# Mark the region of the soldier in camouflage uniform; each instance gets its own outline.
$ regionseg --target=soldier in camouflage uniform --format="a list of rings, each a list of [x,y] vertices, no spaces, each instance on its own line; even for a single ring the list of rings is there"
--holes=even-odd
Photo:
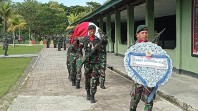
[[[107,56],[106,47],[108,43],[106,39],[107,38],[102,38],[103,42],[102,43],[102,49],[100,55],[100,62],[101,60],[100,67],[101,72],[100,79],[100,88],[105,89],[106,89],[105,84],[104,86],[105,81],[105,77],[106,73],[105,75],[106,65],[106,60]]]
[[[154,98],[155,100],[155,96],[153,99],[150,103],[147,102],[148,97],[153,89],[153,88],[148,87],[144,87],[143,85],[136,83],[133,81],[133,89],[131,93],[130,109],[130,111],[136,111],[137,106],[140,100],[141,99],[144,103],[145,101],[145,104],[144,111],[152,111],[153,103]],[[143,42],[147,42],[148,40],[148,31],[146,26],[144,25],[139,25],[137,28],[136,32],[137,42],[139,43]]]
[[[80,88],[80,84],[82,72],[81,71],[82,67],[82,63],[83,53],[81,48],[78,48],[77,52],[77,56],[76,65],[77,69],[76,82],[76,89],[79,89]]]
[[[64,50],[66,50],[66,38],[67,37],[63,36],[63,42]]]
[[[58,39],[57,43],[58,41],[58,51],[61,51],[62,45],[62,38],[63,37],[59,36]]]
[[[72,48],[70,43],[72,42],[70,41],[68,41],[70,45],[69,46],[67,52],[67,58],[66,63],[68,71],[69,74],[68,79],[70,79],[71,82],[71,78],[70,75],[71,77],[70,70],[70,65],[71,67],[70,63],[69,59],[70,61],[69,57],[70,58],[71,47]],[[68,38],[71,38],[73,34],[73,30],[71,30],[70,32],[69,30],[68,37]],[[72,39],[70,39],[70,40],[71,40]]]
[[[96,28],[94,25],[90,25],[88,28],[89,34],[89,36],[85,37],[82,41],[84,42],[80,43],[80,48],[82,48],[84,47],[85,54],[85,58],[88,57],[85,62],[84,64],[85,72],[85,88],[87,92],[87,100],[89,100],[92,102],[90,103],[95,103],[95,99],[94,97],[97,90],[97,87],[98,79],[100,76],[100,60],[99,55],[101,50],[99,46],[92,54],[91,53],[92,49],[99,43],[100,43],[100,39],[99,38],[95,36]],[[92,55],[90,57],[89,54],[91,54]]]
[[[46,36],[46,39],[47,43],[46,44],[48,49],[50,46],[50,37],[48,36]]]
[[[54,49],[55,47],[56,49],[57,43],[57,37],[56,34],[53,38]]]
[[[70,49],[70,58],[69,56],[70,62],[70,74],[72,75],[70,75],[72,83],[72,86],[75,86],[76,84],[77,69],[77,68],[76,64],[78,63],[76,63],[78,55],[79,43],[80,42],[76,39],[75,39],[72,45],[71,44],[69,51]]]
[[[4,56],[8,56],[7,52],[8,50],[9,42],[7,37],[5,36],[3,43],[3,49],[5,52],[4,51]]]

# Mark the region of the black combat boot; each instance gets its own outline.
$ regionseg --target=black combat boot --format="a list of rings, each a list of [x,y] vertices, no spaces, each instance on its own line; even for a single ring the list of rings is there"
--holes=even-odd
[[[79,89],[80,87],[80,79],[77,79],[76,84],[76,89]]]
[[[87,90],[87,100],[90,100],[90,90]]]
[[[95,98],[94,97],[95,93],[91,93],[90,99],[91,103],[95,103]]]

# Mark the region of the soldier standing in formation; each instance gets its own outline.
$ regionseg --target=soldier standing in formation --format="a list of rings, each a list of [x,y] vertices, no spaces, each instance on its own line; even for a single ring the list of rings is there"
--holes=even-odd
[[[100,76],[100,60],[99,54],[101,53],[100,50],[101,50],[100,47],[97,47],[97,48],[93,53],[91,52],[93,48],[95,48],[98,43],[100,43],[100,39],[99,38],[95,36],[96,28],[94,25],[90,25],[88,28],[89,36],[85,37],[82,41],[84,42],[80,43],[80,48],[84,48],[85,54],[85,59],[87,56],[87,58],[84,64],[85,72],[85,88],[87,92],[87,100],[89,100],[92,102],[90,103],[95,103],[95,97],[94,97],[97,90],[98,79]]]
[[[73,43],[69,48],[70,49],[68,49],[70,53],[69,54],[69,58],[70,64],[69,62],[70,66],[70,77],[72,82],[72,86],[76,86],[76,82],[77,70],[76,63],[77,57],[77,53],[79,45],[79,42],[76,38]]]
[[[57,43],[57,39],[56,34],[53,38],[54,49],[55,47],[56,49]]]
[[[63,37],[59,36],[58,39],[57,43],[58,41],[58,51],[61,51],[62,45],[62,38]]]
[[[63,34],[63,42],[64,50],[66,50],[66,38]]]
[[[3,43],[3,49],[5,52],[4,51],[4,56],[8,56],[7,52],[8,50],[9,42],[7,37],[5,36]]]
[[[50,46],[50,37],[48,36],[46,36],[46,39],[47,43],[46,44],[48,49]]]
[[[152,91],[154,89],[149,87],[144,87],[143,85],[136,83],[133,81],[134,82],[133,85],[133,91],[131,93],[130,109],[130,111],[136,111],[137,106],[140,100],[141,99],[144,103],[145,101],[145,106],[144,111],[152,111],[153,103],[153,99],[149,104],[147,101],[148,97]],[[148,42],[148,30],[146,26],[144,25],[139,25],[137,28],[136,32],[137,42],[138,43],[144,42]]]
[[[70,65],[71,67],[70,62],[70,57],[71,45],[70,46],[71,42],[70,39],[71,41],[70,37],[71,38],[73,34],[73,30],[72,30],[68,32],[68,35],[69,41],[67,41],[68,43],[66,44],[70,44],[67,46],[69,46],[67,52],[67,58],[66,63],[69,75],[68,78],[69,79],[71,80],[71,78],[70,75],[71,77],[70,70]]]

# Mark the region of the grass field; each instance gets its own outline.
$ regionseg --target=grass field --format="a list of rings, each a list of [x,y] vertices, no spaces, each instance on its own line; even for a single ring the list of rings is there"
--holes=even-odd
[[[0,59],[0,97],[9,91],[10,87],[14,85],[20,76],[21,76],[28,65],[32,58],[4,58]]]
[[[9,46],[8,51],[8,55],[21,54],[36,54],[40,52],[43,47],[43,46],[36,45],[34,46],[18,46],[12,47],[14,46]],[[0,46],[0,55],[4,55],[4,51],[2,46]]]

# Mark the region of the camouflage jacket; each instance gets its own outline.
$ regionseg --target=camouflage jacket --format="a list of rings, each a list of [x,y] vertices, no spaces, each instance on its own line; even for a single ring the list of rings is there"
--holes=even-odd
[[[86,57],[90,54],[92,50],[100,41],[100,39],[99,38],[95,36],[93,41],[90,41],[89,37],[88,36],[84,38],[80,41],[80,45],[82,45],[79,47],[83,47],[85,52],[85,57]],[[100,63],[100,56],[99,56],[101,52],[101,47],[99,47],[99,48],[95,50],[92,54],[87,60],[86,62],[93,63]]]

